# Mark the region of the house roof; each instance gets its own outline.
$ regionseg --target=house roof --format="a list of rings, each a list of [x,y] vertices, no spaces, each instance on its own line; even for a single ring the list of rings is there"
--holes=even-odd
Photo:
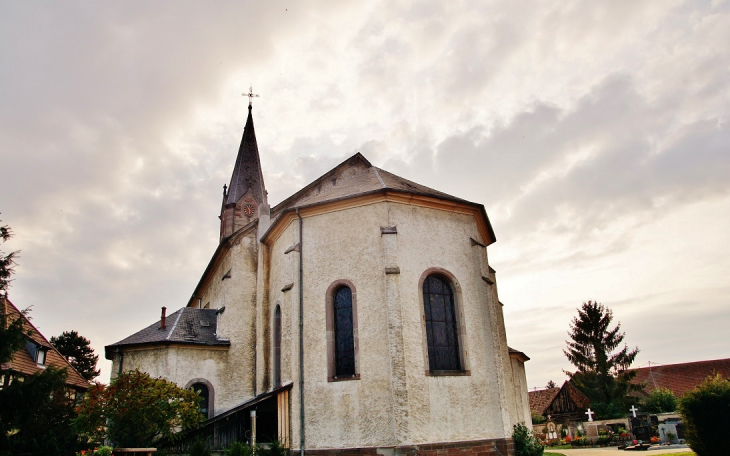
[[[522,361],[523,363],[530,360],[530,358],[523,352],[512,348],[508,346],[508,352],[511,357],[516,357]]]
[[[557,395],[561,389],[560,387],[554,387],[554,388],[532,391],[528,392],[530,410],[539,414],[542,415]]]
[[[220,310],[212,309],[202,309],[190,307],[184,307],[166,317],[166,327],[161,328],[161,319],[156,322],[120,341],[105,347],[105,358],[113,360],[113,348],[119,347],[166,343],[217,346],[229,346],[231,341],[216,337],[217,325],[217,314]]]
[[[718,373],[725,378],[730,378],[730,359],[713,360],[663,365],[656,365],[631,370],[637,373],[632,382],[638,384],[645,383],[644,391],[646,395],[656,388],[667,388],[678,397],[695,388],[708,377]]]
[[[25,348],[19,350],[14,353],[10,361],[1,365],[0,369],[4,370],[8,370],[26,375],[31,375],[42,371],[47,366],[52,366],[59,369],[66,369],[67,375],[66,384],[84,390],[88,389],[91,385],[58,351],[40,332],[20,310],[6,298],[1,298],[0,302],[2,305],[2,312],[8,316],[8,324],[18,318],[22,319],[23,329],[34,343],[46,349],[46,358],[44,366],[39,366],[29,353]]]

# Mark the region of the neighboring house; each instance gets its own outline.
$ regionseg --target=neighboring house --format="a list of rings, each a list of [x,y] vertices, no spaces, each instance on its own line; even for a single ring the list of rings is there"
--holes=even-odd
[[[495,272],[488,264],[487,247],[496,239],[483,205],[456,198],[375,167],[358,152],[271,209],[268,204],[250,107],[229,187],[224,187],[220,216],[220,242],[186,306],[154,323],[105,349],[106,358],[113,361],[113,375],[135,368],[195,389],[206,399],[203,412],[210,417],[202,431],[217,449],[250,435],[252,413],[256,415],[256,434],[258,441],[278,439],[293,450],[305,449],[306,454],[402,452],[437,454],[446,445],[484,454],[514,455],[511,438],[513,424],[530,421],[524,365],[527,355],[508,347]]]
[[[91,385],[69,363],[34,326],[25,315],[6,298],[0,296],[1,312],[6,315],[8,324],[20,318],[23,323],[23,328],[28,334],[28,340],[24,348],[15,352],[9,362],[0,365],[0,388],[4,387],[21,377],[25,377],[40,372],[49,366],[66,370],[67,376],[66,384],[68,389],[68,393],[78,399]]]
[[[656,388],[667,388],[678,398],[686,392],[695,388],[711,375],[719,374],[725,378],[730,378],[730,359],[722,359],[718,360],[700,361],[695,362],[661,365],[651,365],[647,367],[633,369],[637,374],[631,383],[644,384],[644,394],[648,394]]]
[[[565,381],[562,386],[543,390],[530,391],[529,396],[530,410],[536,414],[541,415],[554,421],[562,423],[585,421],[586,417],[585,413],[590,404],[590,400],[569,381]]]

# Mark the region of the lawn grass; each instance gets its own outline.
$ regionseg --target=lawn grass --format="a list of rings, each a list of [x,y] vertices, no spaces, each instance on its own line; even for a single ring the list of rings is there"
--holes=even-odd
[[[679,453],[658,453],[659,450],[655,451],[659,454],[654,454],[655,452],[651,452],[651,456],[698,456],[692,451],[688,451]],[[565,456],[565,454],[563,453],[547,452],[547,451],[543,453],[543,456]]]

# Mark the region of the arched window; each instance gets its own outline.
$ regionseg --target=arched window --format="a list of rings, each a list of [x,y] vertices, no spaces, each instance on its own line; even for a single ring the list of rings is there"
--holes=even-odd
[[[458,325],[453,290],[448,280],[438,274],[431,274],[423,281],[423,298],[429,366],[429,371],[461,371],[463,367],[460,358],[458,334]]]
[[[355,375],[354,339],[353,330],[352,293],[349,287],[342,286],[335,291],[333,299],[334,305],[335,339],[335,358],[336,370],[335,375],[338,377]]]
[[[273,377],[274,387],[277,387],[281,385],[281,310],[279,305],[277,305],[274,312],[273,333]]]
[[[199,404],[199,409],[202,415],[207,419],[209,415],[209,402],[210,396],[208,387],[202,383],[193,383],[190,388],[201,396],[202,400]]]
[[[327,292],[327,337],[328,359],[328,376],[330,381],[358,379],[357,340],[357,325],[356,296],[354,285],[346,280],[339,280],[330,285]]]

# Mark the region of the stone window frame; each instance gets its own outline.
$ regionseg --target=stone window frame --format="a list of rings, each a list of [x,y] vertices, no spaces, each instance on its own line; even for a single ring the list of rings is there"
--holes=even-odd
[[[282,382],[282,367],[283,319],[283,313],[281,309],[281,302],[277,301],[272,312],[271,329],[271,373],[272,382],[275,388],[281,386]],[[277,356],[276,349],[277,341],[277,309],[279,314],[278,323],[278,338],[279,347],[278,359]]]
[[[439,267],[432,267],[425,270],[420,277],[418,284],[419,310],[421,319],[422,339],[422,347],[424,367],[425,376],[471,376],[468,352],[464,313],[463,308],[463,295],[461,287],[455,275],[443,268]],[[459,359],[462,370],[431,370],[428,352],[428,345],[423,287],[424,280],[431,275],[437,275],[446,280],[451,286],[454,299],[455,314],[457,326],[457,338],[459,346]]]
[[[357,306],[357,295],[356,288],[350,280],[344,279],[340,279],[331,283],[327,289],[325,297],[326,307],[326,329],[327,351],[327,362],[328,382],[333,382],[355,380],[360,380],[359,349],[358,327]],[[336,375],[335,342],[334,299],[334,292],[343,285],[350,289],[352,296],[353,331],[355,374],[354,376],[338,377]]]
[[[211,382],[204,378],[194,378],[186,383],[185,389],[190,389],[194,384],[199,383],[204,384],[208,389],[208,414],[207,418],[209,419],[214,417],[215,391],[215,390]]]

